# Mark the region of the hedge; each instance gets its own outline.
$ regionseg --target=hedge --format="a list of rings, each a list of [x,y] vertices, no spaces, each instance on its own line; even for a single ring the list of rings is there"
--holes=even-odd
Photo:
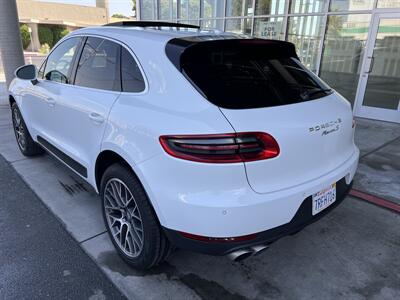
[[[39,25],[38,29],[40,45],[47,44],[51,47],[53,46],[53,33],[51,29],[49,27],[45,26]]]
[[[29,30],[29,29],[28,25],[24,24],[23,23],[20,27],[20,32],[23,48],[23,49],[27,49],[31,41]]]

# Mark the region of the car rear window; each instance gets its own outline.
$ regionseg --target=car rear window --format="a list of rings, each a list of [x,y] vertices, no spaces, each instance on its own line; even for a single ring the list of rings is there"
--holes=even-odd
[[[222,41],[200,42],[182,51],[179,68],[192,84],[211,102],[220,107],[232,109],[240,109],[270,107],[303,102],[326,96],[332,92],[328,86],[300,63],[294,50],[294,46],[288,43],[278,42],[265,42],[258,40],[224,40]]]

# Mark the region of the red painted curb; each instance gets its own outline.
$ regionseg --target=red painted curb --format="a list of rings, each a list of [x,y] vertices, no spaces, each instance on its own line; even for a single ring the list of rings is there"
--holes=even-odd
[[[371,203],[378,206],[391,210],[395,212],[400,213],[400,205],[394,202],[380,198],[375,196],[358,190],[352,189],[349,194],[360,199]]]

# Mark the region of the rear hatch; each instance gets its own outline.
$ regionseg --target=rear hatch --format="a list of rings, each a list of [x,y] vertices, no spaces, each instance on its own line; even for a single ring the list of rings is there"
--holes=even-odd
[[[348,102],[336,94],[323,82],[300,63],[292,43],[254,39],[231,39],[196,42],[180,39],[172,50],[167,47],[167,54],[175,65],[207,100],[219,107],[236,132],[265,132],[273,136],[279,145],[280,151],[279,156],[269,159],[244,162],[249,183],[256,192],[267,193],[292,187],[320,177],[343,164],[353,154],[354,150],[351,107]]]
[[[276,140],[280,148],[280,154],[276,158],[251,162],[245,162],[248,180],[253,189],[260,193],[267,193],[295,186],[317,178],[335,169],[345,162],[354,152],[352,124],[352,116],[348,107],[333,94],[322,99],[290,105],[266,108],[240,110],[222,109],[222,111],[237,132],[248,131],[262,131],[271,134]]]

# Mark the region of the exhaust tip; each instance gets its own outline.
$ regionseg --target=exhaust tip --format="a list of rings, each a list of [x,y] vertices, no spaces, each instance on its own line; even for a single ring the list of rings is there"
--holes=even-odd
[[[255,256],[260,254],[269,248],[269,246],[267,245],[260,245],[256,246],[253,246],[252,248],[254,252],[254,254]]]
[[[251,249],[245,249],[241,250],[238,250],[228,254],[227,256],[233,261],[238,262],[243,260],[253,255],[254,251]]]

